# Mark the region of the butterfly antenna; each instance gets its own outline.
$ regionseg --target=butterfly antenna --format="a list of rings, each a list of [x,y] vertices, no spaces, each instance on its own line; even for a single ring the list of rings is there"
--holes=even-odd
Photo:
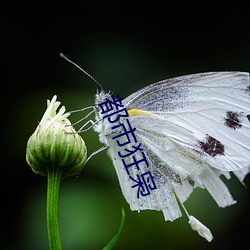
[[[104,90],[101,84],[92,76],[84,70],[78,65],[67,57],[67,56],[62,53],[60,53],[60,57],[62,58],[76,67],[90,78],[100,87],[103,92]]]

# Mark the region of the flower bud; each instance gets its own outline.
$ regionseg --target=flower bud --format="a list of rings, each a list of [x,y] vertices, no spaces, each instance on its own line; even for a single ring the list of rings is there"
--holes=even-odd
[[[29,139],[27,144],[26,159],[27,162],[35,173],[47,176],[49,169],[53,168],[56,170],[62,171],[62,177],[65,177],[77,174],[83,165],[87,157],[87,151],[85,143],[79,134],[77,134],[70,122],[67,118],[71,113],[65,113],[66,109],[63,105],[57,113],[56,112],[61,102],[56,101],[57,96],[54,96],[51,101],[47,100],[47,109],[44,114],[41,121],[34,132]]]

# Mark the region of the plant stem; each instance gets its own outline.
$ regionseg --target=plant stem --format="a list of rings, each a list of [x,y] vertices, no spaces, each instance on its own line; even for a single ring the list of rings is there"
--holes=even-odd
[[[60,234],[59,227],[59,210],[58,212],[59,204],[59,192],[61,176],[63,171],[58,167],[53,166],[55,167],[49,167],[48,170],[47,194],[47,223],[48,235],[50,250],[61,250]]]

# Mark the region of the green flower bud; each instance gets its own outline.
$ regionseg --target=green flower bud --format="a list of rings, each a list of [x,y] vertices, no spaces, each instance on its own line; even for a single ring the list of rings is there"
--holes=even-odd
[[[62,171],[62,177],[65,177],[77,174],[86,160],[87,156],[87,151],[85,143],[79,134],[77,134],[70,122],[67,118],[71,113],[65,113],[66,109],[63,105],[57,113],[56,112],[61,102],[56,101],[57,96],[54,96],[51,101],[47,100],[47,109],[44,114],[41,121],[34,132],[29,139],[27,144],[26,159],[27,162],[35,173],[47,176],[50,168],[54,168],[56,170]]]

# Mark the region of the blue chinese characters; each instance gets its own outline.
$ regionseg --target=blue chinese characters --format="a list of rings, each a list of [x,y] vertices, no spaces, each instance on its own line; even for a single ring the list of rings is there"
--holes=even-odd
[[[157,189],[156,185],[154,181],[154,177],[149,170],[144,173],[136,174],[136,179],[131,177],[129,169],[130,168],[135,166],[139,173],[140,168],[140,164],[144,164],[148,167],[149,165],[140,143],[137,141],[134,131],[135,133],[136,128],[133,128],[130,123],[128,118],[129,116],[127,109],[123,106],[122,102],[123,98],[120,98],[118,94],[116,100],[114,96],[112,96],[112,100],[106,98],[106,100],[98,105],[101,110],[101,114],[104,114],[103,119],[108,119],[109,122],[115,124],[111,128],[113,131],[118,132],[117,134],[111,138],[116,141],[117,145],[122,149],[118,153],[118,154],[122,161],[123,165],[130,180],[132,180],[134,185],[130,186],[133,188],[137,188],[137,199],[140,195],[145,196],[149,195],[151,190]],[[120,122],[123,118],[124,122]]]

